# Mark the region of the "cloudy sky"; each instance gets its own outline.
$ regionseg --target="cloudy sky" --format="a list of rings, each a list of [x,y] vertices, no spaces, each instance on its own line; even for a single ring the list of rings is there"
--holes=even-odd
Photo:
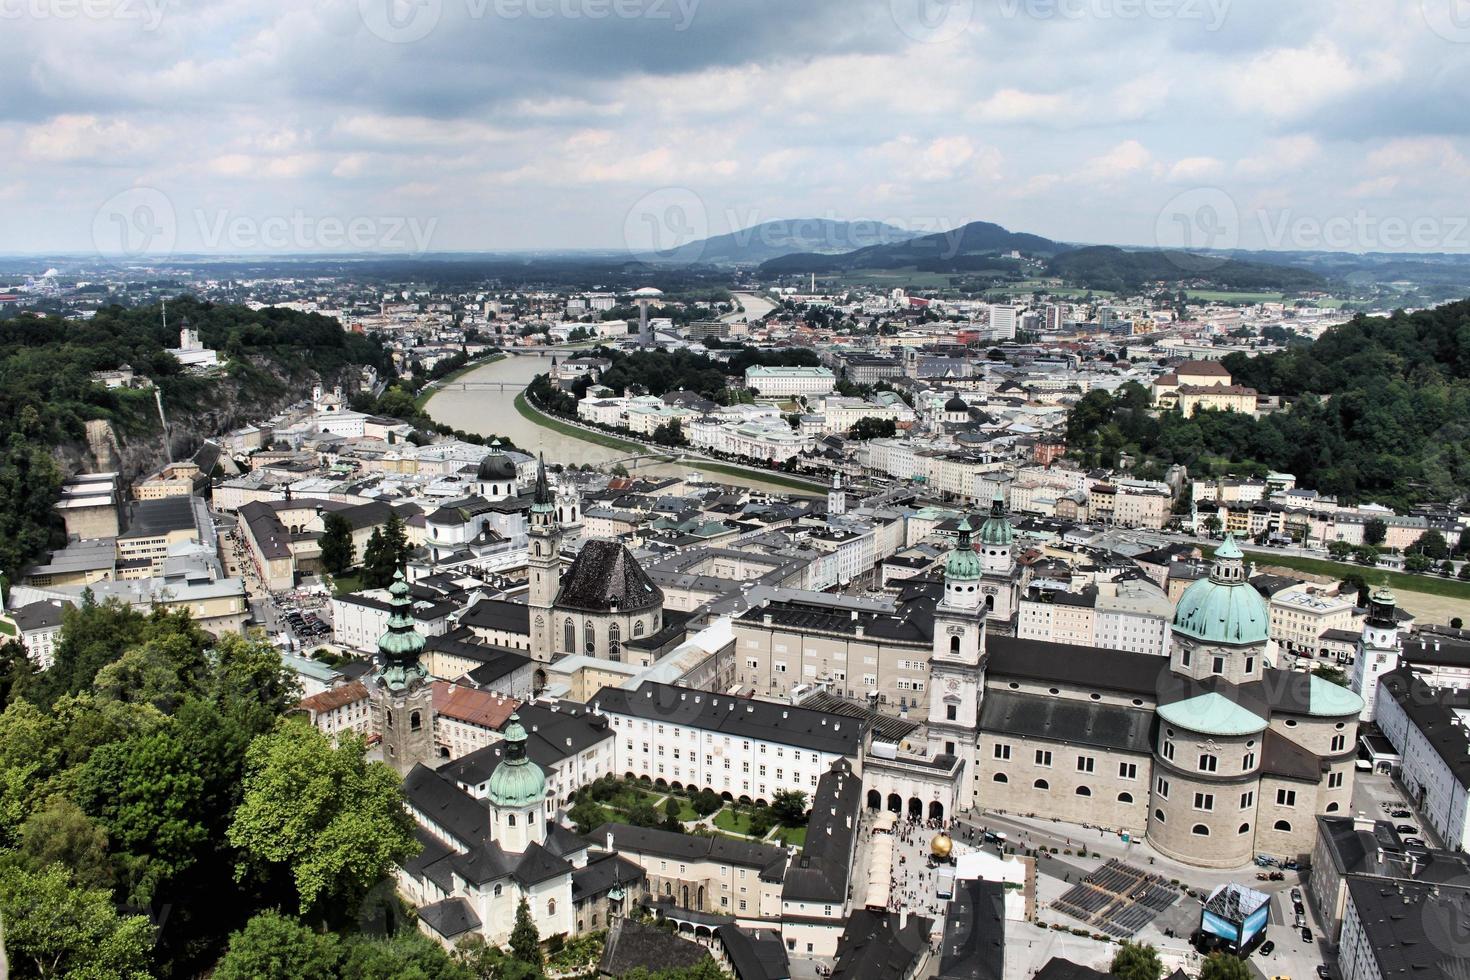
[[[1469,251],[1470,9],[1457,18],[1459,0],[178,0],[0,0],[0,252],[468,250],[663,247],[767,220],[811,216],[885,221],[930,230],[981,219],[1071,242]]]

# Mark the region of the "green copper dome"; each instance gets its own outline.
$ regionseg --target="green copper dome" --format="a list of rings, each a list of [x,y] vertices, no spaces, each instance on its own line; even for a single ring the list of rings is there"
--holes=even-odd
[[[1014,541],[1014,532],[1006,516],[1005,505],[1001,495],[998,491],[993,499],[989,516],[982,525],[979,536],[981,546],[996,547],[1009,547]]]
[[[428,678],[427,671],[419,660],[425,646],[425,639],[416,629],[408,587],[402,571],[398,570],[390,587],[390,614],[386,630],[378,640],[378,667],[376,675],[379,683],[394,691],[416,687]]]
[[[971,527],[966,516],[958,527],[959,538],[955,549],[949,554],[945,567],[945,581],[968,580],[978,580],[982,574],[980,559],[971,546]]]
[[[1173,621],[1173,631],[1207,642],[1233,644],[1264,644],[1269,636],[1269,612],[1266,602],[1245,578],[1243,555],[1232,536],[1228,536],[1215,554],[1215,563],[1208,578],[1195,582],[1180,596]]]
[[[487,797],[494,806],[506,808],[524,808],[540,802],[545,796],[545,775],[542,769],[527,757],[526,750],[527,734],[517,715],[513,713],[504,734],[503,758],[490,777],[487,789]]]

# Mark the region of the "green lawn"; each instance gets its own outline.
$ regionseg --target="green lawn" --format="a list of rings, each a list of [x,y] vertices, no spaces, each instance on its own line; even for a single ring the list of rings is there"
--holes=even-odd
[[[693,821],[700,819],[699,815],[692,807],[689,801],[680,795],[673,798],[679,803],[680,811],[679,809],[678,819],[685,822]]]
[[[9,622],[4,620],[0,620],[0,635],[11,636],[15,636],[17,633],[16,627]]]
[[[741,835],[748,835],[750,828],[751,818],[748,812],[738,813],[726,806],[716,813],[712,822],[717,828]]]
[[[1283,294],[1279,292],[1258,292],[1207,290],[1186,290],[1187,298],[1208,302],[1235,303],[1251,304],[1267,302],[1279,302],[1283,300]]]
[[[1470,582],[1433,576],[1402,573],[1346,562],[1246,551],[1246,558],[1259,564],[1276,566],[1340,579],[1353,574],[1359,575],[1370,584],[1384,584],[1396,591],[1416,592],[1461,600],[1470,600]],[[1206,556],[1213,556],[1214,547],[1205,547]]]
[[[804,846],[807,830],[805,826],[800,827],[782,827],[777,831],[776,836],[785,846]]]
[[[363,589],[363,585],[360,573],[332,576],[332,587],[334,595],[343,595]]]

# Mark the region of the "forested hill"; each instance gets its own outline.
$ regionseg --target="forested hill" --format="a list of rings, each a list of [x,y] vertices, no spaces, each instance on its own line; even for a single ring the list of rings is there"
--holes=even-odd
[[[1202,281],[1228,289],[1251,290],[1298,290],[1321,289],[1327,281],[1315,272],[1281,265],[1271,265],[1177,251],[1153,250],[1130,251],[1111,246],[1093,246],[1062,253],[1049,260],[1048,271],[1070,283],[1093,289],[1117,291],[1133,291],[1148,283]]]
[[[1253,358],[1233,354],[1224,360],[1237,382],[1290,400],[1290,408],[1256,419],[1227,412],[1202,412],[1189,420],[1174,412],[1155,416],[1148,408],[1149,394],[1137,385],[1125,385],[1115,396],[1093,391],[1074,407],[1068,422],[1068,444],[1083,458],[1106,464],[1126,449],[1139,457],[1146,473],[1176,462],[1188,465],[1193,476],[1275,470],[1295,473],[1301,485],[1353,501],[1373,500],[1401,507],[1463,496],[1470,485],[1470,300],[1388,317],[1360,317],[1329,331],[1311,345]]]
[[[176,451],[188,451],[201,437],[271,413],[308,390],[313,379],[340,380],[364,364],[385,371],[391,363],[377,340],[344,331],[336,321],[317,315],[277,309],[252,310],[241,306],[216,306],[185,297],[169,302],[167,328],[158,307],[106,308],[88,322],[25,315],[0,320],[0,552],[0,570],[9,575],[38,557],[55,539],[59,526],[51,509],[67,462],[86,458],[88,421],[109,421],[131,468],[162,464],[165,454],[152,391],[107,388],[91,380],[91,372],[128,365],[154,382],[162,392]],[[230,359],[224,376],[207,379],[186,375],[166,349],[179,346],[179,327],[185,319],[201,333],[202,342]]]

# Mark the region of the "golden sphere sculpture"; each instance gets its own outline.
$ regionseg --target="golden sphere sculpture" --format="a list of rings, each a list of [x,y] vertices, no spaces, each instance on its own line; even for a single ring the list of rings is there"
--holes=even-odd
[[[941,833],[935,836],[931,842],[931,853],[935,858],[942,859],[947,859],[950,855],[953,848],[953,841],[948,835]]]

